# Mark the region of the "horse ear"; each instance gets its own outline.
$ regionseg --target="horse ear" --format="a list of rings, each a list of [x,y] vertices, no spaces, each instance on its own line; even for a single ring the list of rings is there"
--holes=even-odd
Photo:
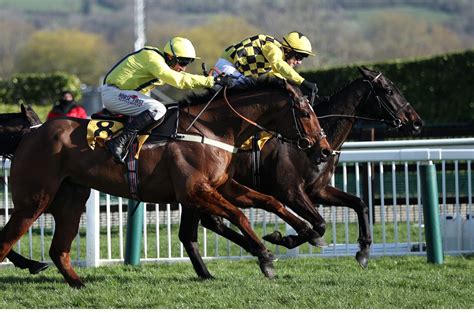
[[[358,67],[359,72],[363,75],[362,76],[366,77],[370,77],[371,72],[368,68],[364,66],[359,66],[361,67]]]
[[[27,115],[26,109],[23,103],[20,105],[21,109],[21,113],[25,116]]]

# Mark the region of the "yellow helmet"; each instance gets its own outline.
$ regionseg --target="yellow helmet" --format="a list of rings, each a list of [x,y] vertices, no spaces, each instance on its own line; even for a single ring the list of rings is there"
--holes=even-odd
[[[166,43],[164,48],[164,52],[176,58],[199,59],[196,55],[194,47],[191,42],[191,41],[185,38],[181,37],[174,37]]]
[[[294,31],[293,31],[284,36],[283,39],[282,45],[291,49],[297,52],[306,54],[314,56],[315,54],[312,53],[312,49],[311,44],[309,40],[306,36],[301,33]]]

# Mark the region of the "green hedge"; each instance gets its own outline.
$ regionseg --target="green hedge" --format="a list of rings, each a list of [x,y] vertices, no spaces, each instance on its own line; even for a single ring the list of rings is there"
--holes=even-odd
[[[34,73],[18,74],[14,76],[9,80],[0,79],[0,103],[22,103],[44,105],[50,105],[57,101],[61,93],[66,90],[70,90],[78,101],[81,96],[80,90],[81,82],[77,76],[60,72],[55,73]]]
[[[369,68],[380,71],[395,84],[406,98],[414,107],[427,124],[445,124],[474,123],[474,49],[465,52],[448,54],[425,59],[409,60],[395,60],[381,63],[363,64]],[[360,76],[356,65],[348,66],[301,73],[305,78],[318,84],[320,95],[328,95],[356,78]]]

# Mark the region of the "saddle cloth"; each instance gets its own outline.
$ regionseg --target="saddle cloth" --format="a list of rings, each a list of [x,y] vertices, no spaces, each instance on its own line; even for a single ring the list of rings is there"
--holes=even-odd
[[[272,134],[264,131],[263,131],[258,134],[260,134],[260,138],[257,142],[259,149],[261,150],[268,140],[272,138],[273,136]],[[251,137],[245,141],[240,148],[242,150],[251,150],[252,148],[252,138],[254,137]]]
[[[105,114],[93,114],[87,126],[87,140],[89,147],[93,150],[98,146],[104,146],[105,142],[111,139],[123,129],[129,119],[127,116],[117,116],[109,115]],[[178,124],[178,106],[171,106],[169,107],[162,123],[151,132],[153,133],[140,132],[136,139],[138,146],[135,158],[138,159],[142,147],[147,140],[151,135],[153,138],[153,142],[166,141],[173,136],[176,132]]]

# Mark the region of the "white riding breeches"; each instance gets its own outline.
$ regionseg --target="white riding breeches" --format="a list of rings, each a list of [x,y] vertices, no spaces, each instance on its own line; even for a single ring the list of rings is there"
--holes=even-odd
[[[147,110],[151,112],[155,120],[158,120],[166,114],[166,107],[160,102],[140,92],[132,90],[122,90],[113,86],[107,85],[103,85],[101,88],[102,102],[106,109],[115,114],[121,114],[129,116],[136,116]]]

